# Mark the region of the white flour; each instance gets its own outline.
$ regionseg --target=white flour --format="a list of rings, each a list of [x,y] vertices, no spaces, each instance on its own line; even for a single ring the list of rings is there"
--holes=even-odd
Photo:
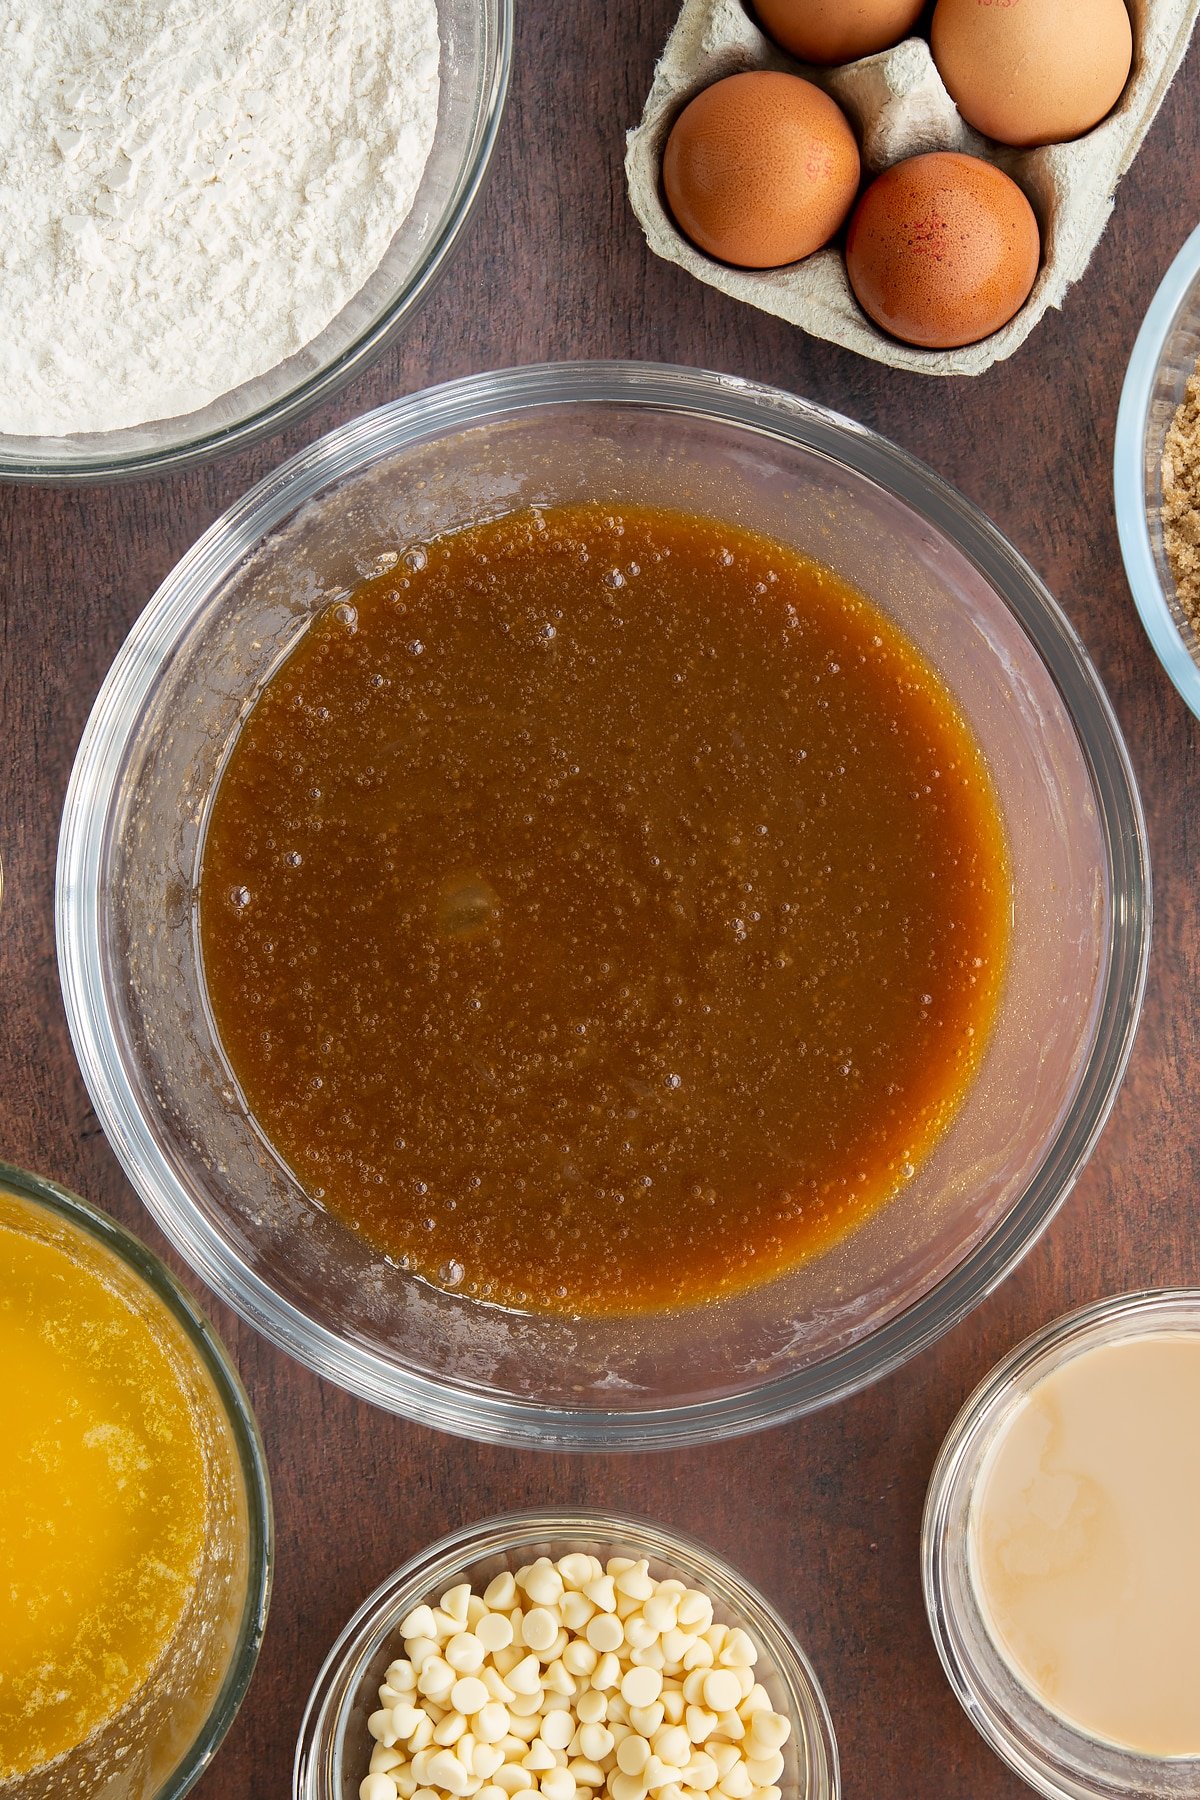
[[[309,344],[371,276],[411,206],[432,143],[439,95],[436,0],[10,0],[0,2],[0,432],[47,435],[110,429],[194,410]]]

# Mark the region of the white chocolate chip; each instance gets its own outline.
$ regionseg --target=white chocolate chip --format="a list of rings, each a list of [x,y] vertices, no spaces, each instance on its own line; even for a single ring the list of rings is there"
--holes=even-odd
[[[509,1734],[510,1724],[510,1716],[507,1706],[497,1701],[489,1701],[476,1714],[473,1721],[475,1735],[481,1744],[488,1745],[500,1743]]]
[[[533,1776],[519,1764],[507,1761],[496,1773],[495,1784],[506,1794],[510,1796],[534,1787]]]
[[[545,1556],[494,1576],[480,1596],[464,1581],[443,1592],[440,1605],[414,1606],[402,1622],[404,1654],[389,1665],[380,1692],[381,1708],[367,1720],[373,1751],[359,1800],[578,1800],[740,1800],[781,1800],[782,1747],[791,1727],[752,1672],[759,1652],[747,1631],[715,1620],[708,1596],[676,1579],[654,1580],[646,1560],[613,1556],[605,1567],[592,1555],[574,1551],[555,1562]]]
[[[443,1595],[441,1601],[441,1609],[461,1626],[467,1619],[469,1603],[472,1596],[470,1584],[465,1582],[458,1584]]]
[[[651,1748],[647,1740],[635,1733],[631,1733],[617,1745],[616,1758],[619,1770],[631,1776],[640,1775],[646,1766],[651,1754]]]
[[[648,1573],[648,1565],[644,1560],[633,1564],[616,1575],[615,1584],[619,1592],[642,1603],[655,1593],[655,1585]]]
[[[542,1607],[534,1607],[525,1615],[522,1625],[522,1641],[532,1650],[540,1652],[548,1649],[554,1643],[559,1631],[559,1619],[556,1611]]]
[[[685,1777],[688,1786],[698,1791],[705,1792],[716,1786],[719,1779],[719,1770],[713,1758],[703,1751],[697,1751],[691,1757],[685,1768]]]
[[[752,1754],[757,1754],[758,1745],[767,1750],[778,1750],[791,1734],[790,1721],[784,1716],[769,1710],[754,1710],[750,1718],[748,1734]]]
[[[406,1640],[421,1638],[436,1638],[436,1633],[432,1609],[427,1605],[420,1605],[408,1614],[402,1622],[400,1628],[401,1636]]]
[[[360,1800],[396,1800],[397,1791],[395,1783],[389,1774],[379,1771],[367,1775],[358,1788]]]
[[[482,1666],[485,1655],[485,1648],[476,1635],[469,1632],[460,1632],[448,1640],[443,1651],[444,1660],[454,1669],[462,1674],[472,1674]]]
[[[780,1751],[770,1751],[760,1758],[747,1758],[745,1767],[752,1782],[757,1786],[768,1786],[777,1782],[784,1769],[784,1759]]]
[[[475,1675],[466,1675],[457,1680],[453,1685],[450,1695],[451,1704],[457,1712],[469,1716],[479,1712],[489,1701],[488,1687]]]
[[[542,1558],[531,1568],[524,1585],[528,1595],[539,1606],[554,1606],[563,1597],[564,1585],[560,1572],[548,1559]]]
[[[678,1600],[676,1596],[660,1592],[650,1596],[644,1603],[642,1610],[647,1623],[652,1626],[656,1634],[660,1634],[674,1626],[677,1622]]]
[[[630,1707],[629,1712],[629,1722],[631,1726],[649,1739],[656,1733],[665,1720],[665,1709],[660,1700],[643,1707]]]
[[[570,1589],[581,1590],[589,1579],[593,1578],[593,1559],[583,1553],[571,1553],[558,1560],[557,1568],[565,1586]]]
[[[464,1797],[472,1779],[463,1765],[451,1750],[442,1749],[433,1754],[426,1765],[430,1784],[443,1788],[452,1795]]]
[[[630,1707],[648,1707],[657,1700],[662,1690],[663,1680],[661,1673],[656,1669],[644,1667],[633,1667],[624,1674],[620,1687],[622,1697]]]
[[[578,1690],[578,1684],[559,1658],[549,1663],[545,1670],[543,1678],[546,1689],[567,1698],[574,1696]]]
[[[579,1639],[575,1639],[566,1646],[561,1659],[564,1667],[575,1677],[589,1677],[595,1669],[599,1658],[599,1653],[588,1643]]]
[[[371,1773],[378,1772],[387,1773],[404,1766],[405,1758],[399,1751],[377,1742],[372,1752],[369,1768]]]
[[[416,1753],[427,1746],[432,1740],[435,1722],[428,1712],[423,1712],[414,1731],[407,1740],[408,1747],[411,1753]]]
[[[707,1596],[698,1590],[690,1589],[681,1596],[678,1611],[678,1620],[680,1625],[692,1628],[701,1634],[711,1626],[713,1617],[712,1603]]]
[[[599,1610],[606,1613],[616,1612],[616,1600],[615,1585],[612,1576],[606,1574],[589,1581],[583,1588],[584,1595]]]
[[[565,1711],[556,1711],[544,1716],[540,1735],[543,1742],[553,1750],[565,1750],[574,1737],[576,1728],[575,1723],[570,1713]]]
[[[599,1613],[589,1620],[585,1629],[586,1640],[592,1648],[603,1654],[615,1652],[625,1641],[624,1627],[619,1619],[613,1614]]]
[[[563,1596],[558,1609],[563,1625],[572,1632],[581,1632],[596,1610],[593,1604],[582,1591],[568,1590]]]
[[[715,1731],[717,1720],[716,1714],[700,1705],[690,1704],[686,1708],[685,1720],[687,1731],[692,1742],[696,1744],[704,1743]]]
[[[677,1725],[664,1725],[655,1734],[652,1741],[653,1750],[663,1763],[679,1769],[686,1765],[691,1755],[692,1744],[687,1731]]]
[[[516,1584],[513,1574],[509,1571],[503,1571],[492,1580],[484,1591],[483,1598],[485,1605],[493,1611],[508,1612],[514,1605],[516,1598]]]
[[[490,1653],[509,1647],[513,1640],[513,1631],[510,1621],[502,1612],[486,1612],[476,1623],[474,1629],[474,1636],[485,1652]]]
[[[719,1714],[735,1709],[744,1697],[736,1674],[731,1670],[716,1669],[706,1675],[703,1686],[704,1701],[709,1709]]]
[[[612,1732],[599,1723],[583,1724],[579,1732],[579,1749],[583,1756],[591,1761],[599,1763],[613,1751],[615,1741]]]
[[[505,1677],[506,1683],[515,1695],[527,1695],[536,1694],[540,1691],[541,1679],[541,1672],[536,1656],[526,1655]]]
[[[753,1667],[757,1660],[757,1650],[747,1634],[740,1628],[735,1628],[729,1632],[719,1656],[719,1661],[723,1666],[745,1668]]]

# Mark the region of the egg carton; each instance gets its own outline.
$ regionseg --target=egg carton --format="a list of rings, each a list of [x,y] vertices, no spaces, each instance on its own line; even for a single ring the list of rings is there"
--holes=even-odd
[[[787,56],[759,29],[741,0],[686,0],[658,64],[640,124],[628,134],[625,164],[630,200],[652,250],[712,286],[788,321],[804,331],[896,367],[937,375],[978,374],[1018,349],[1049,307],[1059,307],[1069,286],[1083,274],[1111,213],[1116,186],[1134,157],[1188,46],[1200,0],[1130,0],[1136,50],[1131,77],[1116,109],[1086,136],[1069,143],[1026,150],[1009,149],[981,136],[965,123],[941,80],[926,39],[912,36],[890,50],[832,69],[813,69]],[[1043,259],[1032,293],[1015,318],[984,341],[962,348],[936,352],[909,347],[878,330],[862,311],[850,287],[841,250],[836,243],[787,268],[752,272],[722,264],[697,249],[677,228],[662,198],[661,163],[668,132],[686,101],[714,81],[737,72],[760,69],[799,72],[832,95],[850,118],[859,138],[865,179],[905,157],[936,150],[963,151],[994,163],[1019,183],[1034,207],[1042,233]]]

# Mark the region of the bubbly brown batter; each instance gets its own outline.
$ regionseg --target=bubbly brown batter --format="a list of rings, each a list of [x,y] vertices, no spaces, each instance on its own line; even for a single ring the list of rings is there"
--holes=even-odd
[[[974,1073],[989,1032],[1004,966],[1011,899],[1002,827],[983,759],[932,669],[876,608],[830,573],[775,543],[704,517],[597,504],[519,513],[434,541],[317,618],[247,717],[218,789],[204,849],[199,919],[207,983],[221,1039],[252,1114],[309,1193],[399,1262],[432,1282],[512,1307],[626,1313],[700,1301],[760,1281],[840,1238],[900,1187],[949,1121]]]

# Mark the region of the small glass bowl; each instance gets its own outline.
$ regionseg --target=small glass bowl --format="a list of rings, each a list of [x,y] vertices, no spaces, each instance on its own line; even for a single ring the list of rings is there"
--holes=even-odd
[[[249,1687],[265,1629],[273,1570],[273,1516],[265,1453],[251,1406],[223,1344],[167,1268],[147,1247],[108,1216],[61,1186],[0,1161],[0,1190],[45,1211],[50,1236],[81,1234],[122,1265],[135,1287],[142,1289],[175,1320],[202,1376],[208,1379],[224,1419],[244,1497],[245,1541],[231,1561],[212,1534],[201,1563],[195,1593],[166,1658],[120,1712],[72,1750],[2,1787],[6,1800],[54,1800],[67,1793],[90,1796],[90,1800],[180,1800],[206,1770],[228,1730]],[[193,1736],[172,1764],[161,1751],[163,1721],[198,1713]],[[239,1578],[245,1584],[240,1608],[214,1636],[209,1601]],[[205,1694],[205,1657],[215,1644],[219,1656],[209,1694]]]
[[[1200,226],[1185,242],[1163,279],[1146,314],[1128,364],[1117,419],[1114,455],[1114,491],[1117,526],[1129,586],[1146,632],[1165,671],[1193,713],[1200,717],[1200,641],[1180,606],[1164,543],[1161,516],[1163,492],[1161,463],[1166,435],[1200,355]]]
[[[106,432],[41,438],[0,432],[0,480],[59,483],[108,480],[173,470],[242,448],[310,412],[370,366],[403,329],[433,289],[472,214],[481,193],[499,129],[512,64],[513,0],[436,0],[440,41],[440,94],[434,138],[413,204],[371,278],[315,339],[285,361],[220,396],[199,411]]]
[[[647,1559],[654,1578],[679,1577],[710,1595],[719,1622],[743,1626],[760,1650],[755,1675],[769,1693],[774,1708],[792,1721],[792,1733],[782,1750],[786,1764],[779,1782],[784,1800],[838,1800],[841,1791],[837,1750],[831,1719],[815,1674],[793,1634],[763,1596],[721,1558],[694,1539],[648,1521],[587,1509],[567,1512],[537,1509],[483,1521],[448,1535],[406,1563],[362,1604],[333,1646],[310,1695],[298,1740],[293,1779],[293,1800],[356,1800],[373,1745],[367,1729],[385,1669],[400,1651],[399,1623],[412,1608],[466,1579],[478,1590],[497,1574],[543,1555],[555,1559],[572,1551]]]
[[[1050,1712],[1020,1683],[990,1636],[972,1584],[969,1562],[970,1513],[977,1480],[996,1437],[1038,1382],[1081,1352],[1123,1340],[1172,1332],[1200,1334],[1200,1289],[1136,1292],[1095,1302],[1048,1325],[1012,1351],[969,1396],[950,1429],[932,1474],[922,1528],[921,1555],[925,1603],[937,1651],[955,1694],[985,1741],[1022,1779],[1048,1800],[1195,1800],[1200,1794],[1200,1758],[1160,1758],[1138,1754],[1091,1737]]]

